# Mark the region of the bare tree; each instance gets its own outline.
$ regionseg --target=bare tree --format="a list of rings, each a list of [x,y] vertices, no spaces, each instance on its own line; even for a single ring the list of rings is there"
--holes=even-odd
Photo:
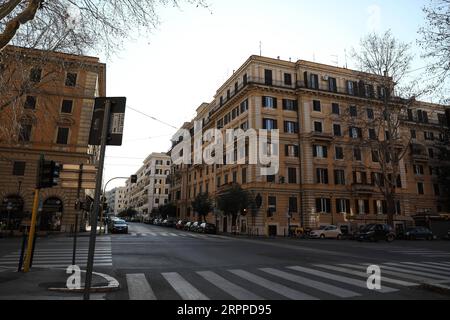
[[[431,78],[429,79],[437,90],[435,92],[441,91],[445,103],[449,102],[448,94],[450,90],[448,81],[450,73],[450,0],[431,0],[427,6],[423,8],[426,18],[426,24],[418,31],[421,37],[418,42],[424,51],[423,57],[429,59],[427,71]]]
[[[117,1],[91,0],[0,0],[0,51],[9,43],[49,50],[70,50],[70,53],[81,53],[87,49],[110,53],[119,48],[122,40],[130,36],[153,30],[159,22],[157,12],[158,7],[170,5],[178,6],[181,1],[206,7],[205,0],[139,0]]]
[[[355,130],[356,145],[372,152],[379,164],[380,172],[372,176],[372,182],[376,185],[386,202],[387,219],[389,224],[393,226],[394,218],[396,211],[396,189],[399,185],[400,169],[400,164],[411,149],[411,137],[409,131],[405,135],[404,128],[404,121],[408,113],[408,109],[416,102],[416,98],[420,93],[413,93],[415,86],[410,83],[405,84],[404,80],[408,72],[413,57],[410,53],[410,44],[400,42],[388,31],[382,35],[370,34],[361,40],[360,48],[353,50],[353,57],[361,70],[374,75],[369,85],[361,81],[356,88],[359,96],[369,98],[368,103],[373,113],[369,116],[363,117],[353,117],[350,110],[345,117],[353,128],[363,128],[365,132],[371,131],[368,137],[361,135]]]

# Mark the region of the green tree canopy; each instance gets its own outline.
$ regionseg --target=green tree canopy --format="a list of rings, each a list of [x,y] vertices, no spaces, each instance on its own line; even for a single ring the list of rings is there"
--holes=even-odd
[[[212,201],[208,193],[201,193],[196,196],[196,197],[192,203],[192,207],[195,213],[196,211],[200,217],[202,221],[205,221],[206,217],[210,211],[211,212],[213,210],[213,206]]]

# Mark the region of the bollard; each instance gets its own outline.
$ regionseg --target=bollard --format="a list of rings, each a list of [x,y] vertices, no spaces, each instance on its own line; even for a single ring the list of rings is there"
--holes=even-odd
[[[23,234],[23,238],[21,250],[19,261],[18,270],[17,272],[21,272],[22,271],[24,255],[26,243],[27,237],[27,229],[26,226]]]

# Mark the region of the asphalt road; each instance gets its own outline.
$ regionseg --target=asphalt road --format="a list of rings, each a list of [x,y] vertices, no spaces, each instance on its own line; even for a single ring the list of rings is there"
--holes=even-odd
[[[200,234],[144,224],[130,223],[129,234],[110,234],[98,237],[94,271],[108,274],[120,281],[120,291],[106,294],[105,299],[188,300],[265,300],[340,299],[450,299],[448,295],[439,294],[422,288],[421,283],[450,284],[450,241],[403,241],[368,243],[346,240],[314,240],[250,238]],[[71,238],[57,237],[37,241],[34,265],[43,268],[63,267],[71,264]],[[2,239],[0,247],[0,268],[14,268],[17,257],[18,240]],[[370,264],[381,267],[381,290],[371,290],[367,288],[367,268]],[[84,237],[79,240],[77,263],[85,270],[88,238]]]

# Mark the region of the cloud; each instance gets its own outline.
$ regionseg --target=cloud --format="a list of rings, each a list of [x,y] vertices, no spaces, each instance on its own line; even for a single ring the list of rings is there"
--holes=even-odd
[[[369,31],[377,31],[380,29],[381,23],[381,9],[379,5],[374,4],[372,5],[371,5],[367,8],[368,16],[367,26]]]

